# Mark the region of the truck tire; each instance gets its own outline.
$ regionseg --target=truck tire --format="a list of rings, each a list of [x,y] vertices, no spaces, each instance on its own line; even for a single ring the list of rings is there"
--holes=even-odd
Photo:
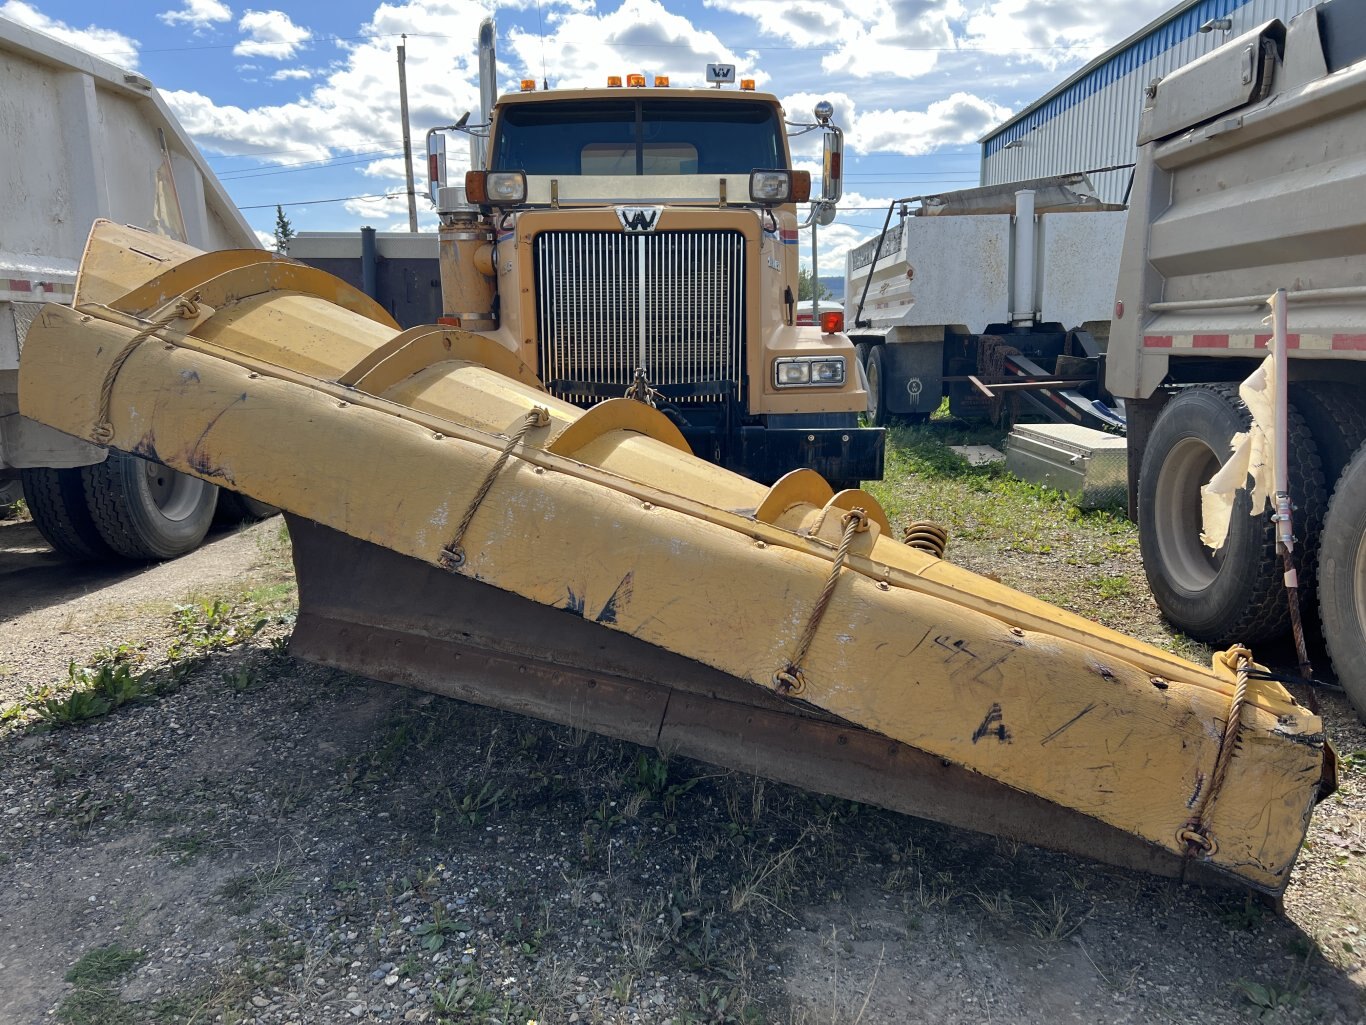
[[[1275,544],[1275,527],[1269,510],[1250,516],[1250,491],[1238,491],[1226,544],[1217,554],[1201,543],[1200,488],[1230,456],[1233,436],[1249,429],[1251,416],[1232,385],[1212,385],[1184,389],[1166,404],[1154,425],[1143,454],[1138,490],[1140,547],[1149,584],[1158,607],[1170,622],[1195,639],[1217,646],[1264,641],[1284,633],[1289,625],[1289,607]],[[1291,498],[1296,511],[1297,552],[1315,551],[1327,500],[1316,447],[1303,420],[1292,406],[1288,433]],[[1313,566],[1300,565],[1301,595],[1307,598],[1314,588]]]
[[[1366,448],[1361,448],[1349,463],[1339,479],[1330,503],[1319,550],[1319,608],[1322,627],[1329,654],[1338,678],[1361,719],[1366,723]]]
[[[1289,384],[1289,399],[1301,413],[1316,443],[1322,463],[1325,482],[1330,493],[1342,472],[1366,439],[1366,408],[1361,401],[1359,388],[1342,382],[1306,381]]]
[[[277,507],[219,487],[216,513],[214,518],[217,523],[234,526],[250,522],[255,522],[276,514],[281,510]]]
[[[867,418],[870,424],[877,427],[886,427],[892,425],[893,419],[886,406],[884,384],[885,379],[884,356],[883,345],[874,345],[869,351],[865,366],[868,384],[869,400],[869,408]]]
[[[30,468],[20,470],[24,497],[35,525],[43,537],[58,554],[80,561],[100,561],[112,558],[115,554],[99,534],[85,501],[81,469]]]
[[[100,536],[115,553],[129,559],[144,561],[175,558],[199,546],[212,523],[217,499],[217,487],[141,457],[111,451],[105,462],[81,469],[87,505]]]

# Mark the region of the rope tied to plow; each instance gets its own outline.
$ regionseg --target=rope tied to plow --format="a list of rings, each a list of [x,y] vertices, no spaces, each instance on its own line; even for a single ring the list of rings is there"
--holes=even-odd
[[[172,310],[137,332],[117,354],[107,369],[101,385],[96,423],[91,433],[91,440],[100,445],[110,445],[114,438],[114,430],[110,417],[113,387],[120,371],[133,352],[143,341],[162,330],[178,319],[193,319],[199,315],[199,304],[200,293],[196,292],[191,296],[180,296]]]
[[[1232,664],[1236,671],[1236,684],[1212,773],[1190,818],[1176,834],[1178,841],[1186,843],[1185,858],[1201,853],[1211,856],[1218,850],[1216,841],[1208,835],[1209,827],[1208,817],[1216,796],[1221,789],[1227,775],[1242,724],[1242,712],[1246,699],[1252,665],[1251,653],[1245,646],[1236,645],[1220,656],[1228,664]]]
[[[541,406],[535,406],[524,415],[521,423],[511,436],[484,478],[464,514],[450,543],[441,550],[438,561],[442,568],[453,571],[462,567],[467,559],[463,546],[464,536],[480,506],[515,449],[532,429],[549,426],[551,421],[548,409]]]
[[[823,616],[826,611],[855,536],[868,531],[871,522],[865,509],[857,508],[848,511],[841,519],[845,529],[829,574],[818,598],[812,609],[794,654],[773,676],[773,686],[783,694],[794,695],[801,693],[805,686],[804,674],[802,666]]]

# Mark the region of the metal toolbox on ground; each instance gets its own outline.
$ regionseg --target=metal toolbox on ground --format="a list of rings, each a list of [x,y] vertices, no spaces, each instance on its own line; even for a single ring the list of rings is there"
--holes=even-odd
[[[1029,424],[1016,426],[1008,437],[1006,467],[1010,472],[1026,481],[1051,487],[1066,493],[1084,510],[1124,504],[1127,496],[1127,466],[1125,438],[1084,427],[1066,424]]]

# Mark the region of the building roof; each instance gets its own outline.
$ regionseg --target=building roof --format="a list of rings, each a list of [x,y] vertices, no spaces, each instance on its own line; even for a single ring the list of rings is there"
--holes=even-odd
[[[1079,69],[1043,96],[979,139],[988,155],[1116,80],[1129,73],[1199,31],[1199,26],[1212,19],[1226,17],[1250,0],[1182,0],[1177,6]]]

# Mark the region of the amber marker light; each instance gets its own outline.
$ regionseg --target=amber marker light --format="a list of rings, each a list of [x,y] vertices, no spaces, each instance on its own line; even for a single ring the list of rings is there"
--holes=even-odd
[[[465,182],[467,201],[474,204],[488,204],[488,196],[486,186],[487,173],[482,170],[471,170],[466,173]]]
[[[520,81],[520,87],[522,92],[528,92],[535,91],[536,84],[534,79],[524,79]]]
[[[669,76],[656,75],[654,78],[654,86],[657,88],[665,88],[669,87]]]
[[[755,79],[741,79],[740,86],[741,91],[755,91]]]
[[[633,88],[642,88],[646,86],[646,78],[644,74],[628,74],[626,78],[627,86]]]
[[[621,76],[608,76],[607,81],[607,88],[622,88],[622,80]]]

